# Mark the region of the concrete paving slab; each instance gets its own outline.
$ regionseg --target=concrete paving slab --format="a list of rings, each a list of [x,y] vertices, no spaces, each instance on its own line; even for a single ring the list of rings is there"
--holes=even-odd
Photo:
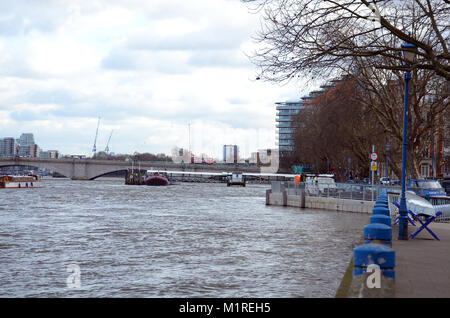
[[[396,252],[396,264],[395,297],[400,298],[450,298],[450,223],[433,223],[428,226],[440,239],[440,241],[435,240],[425,229],[412,240],[403,241],[398,239],[398,225],[393,225],[393,248]],[[411,235],[420,224],[415,227],[408,225],[408,235]]]

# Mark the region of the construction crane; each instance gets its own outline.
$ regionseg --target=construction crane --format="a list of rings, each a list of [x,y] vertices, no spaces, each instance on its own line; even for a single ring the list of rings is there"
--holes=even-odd
[[[112,130],[108,139],[105,149],[105,153],[107,153],[108,155],[109,151],[109,143],[111,139],[111,137],[113,133],[114,130]]]
[[[96,128],[96,133],[94,141],[93,150],[92,148],[93,156],[96,154],[96,144],[98,133],[99,126],[100,122],[100,116],[98,119],[97,130]]]

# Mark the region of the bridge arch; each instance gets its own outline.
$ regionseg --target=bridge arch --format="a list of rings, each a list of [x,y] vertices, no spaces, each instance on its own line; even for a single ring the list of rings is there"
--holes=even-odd
[[[123,171],[125,172],[128,170],[126,169],[118,169],[116,170],[111,171],[104,173],[100,174],[96,176],[89,178],[89,180],[94,180],[98,178],[103,177],[107,175],[115,172],[119,172]]]
[[[42,166],[38,163],[34,163],[34,162],[29,164],[23,163],[16,163],[0,164],[0,168],[7,167],[28,167],[39,168],[43,169],[44,168],[51,171],[56,172],[66,177],[70,177],[67,175],[67,171],[60,169],[52,167]]]

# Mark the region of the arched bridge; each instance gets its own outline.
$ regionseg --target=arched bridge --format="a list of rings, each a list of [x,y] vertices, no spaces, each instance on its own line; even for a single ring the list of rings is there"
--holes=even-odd
[[[13,166],[30,166],[47,169],[61,174],[72,179],[87,180],[92,180],[112,172],[123,171],[131,168],[131,164],[125,161],[86,159],[74,159],[70,158],[62,159],[23,158],[22,158],[18,157],[15,158],[0,158],[0,167]],[[140,168],[142,170],[157,169],[161,169],[191,172],[230,172],[234,171],[251,172],[259,173],[261,168],[254,166],[216,165],[192,164],[181,164],[166,162],[135,162],[134,169]]]

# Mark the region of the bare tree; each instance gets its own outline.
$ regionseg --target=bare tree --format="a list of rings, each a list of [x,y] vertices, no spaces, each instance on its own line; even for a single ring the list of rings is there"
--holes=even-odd
[[[323,79],[345,74],[353,77],[364,93],[354,95],[354,102],[366,111],[370,112],[376,126],[373,131],[383,130],[384,140],[389,140],[392,146],[391,153],[393,157],[392,168],[399,177],[399,157],[402,137],[403,83],[404,59],[400,53],[402,43],[406,41],[417,46],[417,59],[409,68],[413,72],[410,91],[410,110],[408,118],[408,161],[410,174],[417,176],[419,172],[419,164],[431,142],[443,134],[440,130],[449,101],[447,86],[450,78],[449,55],[447,44],[449,39],[450,6],[448,0],[382,0],[378,1],[350,0],[241,0],[259,5],[259,9],[264,10],[264,22],[257,37],[260,46],[252,58],[259,68],[259,78],[271,81],[286,81],[298,76]],[[366,144],[370,137],[364,134],[352,136],[347,134],[348,142]],[[348,104],[341,107],[347,108],[347,122],[358,120],[358,114]],[[323,118],[334,119],[322,114]]]
[[[386,139],[384,130],[377,122],[377,118],[369,108],[359,102],[362,94],[359,83],[350,77],[346,79],[316,96],[309,106],[302,110],[296,118],[297,126],[295,137],[295,147],[296,155],[300,161],[314,165],[317,172],[329,172],[329,166],[333,167],[339,180],[344,180],[348,170],[348,161],[350,157],[353,169],[359,170],[361,178],[369,174],[369,154],[373,144],[378,149],[383,149]]]
[[[320,162],[331,161],[345,167],[346,156],[349,156],[365,170],[368,165],[368,153],[374,144],[379,154],[385,156],[385,144],[389,141],[391,146],[390,155],[390,169],[400,177],[401,152],[403,132],[402,126],[403,118],[403,82],[401,73],[361,67],[358,71],[351,75],[337,87],[325,91],[314,100],[311,106],[297,116],[296,155],[305,162],[313,160],[316,167],[320,167]],[[416,177],[420,174],[420,161],[428,158],[430,145],[444,137],[444,116],[450,101],[446,88],[433,73],[420,71],[414,74],[411,85],[408,118],[408,170],[410,175]],[[441,162],[440,153],[436,151],[434,157],[437,163]]]
[[[244,2],[257,4],[259,9],[264,10],[264,22],[256,38],[260,45],[252,60],[260,67],[259,78],[281,81],[304,75],[325,77],[342,70],[350,70],[353,66],[355,57],[371,57],[375,56],[388,58],[395,62],[388,66],[374,64],[373,66],[399,69],[405,60],[399,53],[403,41],[416,45],[418,49],[416,61],[412,67],[418,69],[431,70],[444,79],[450,80],[450,73],[448,44],[449,40],[450,1],[442,0],[326,0],[241,0]],[[370,62],[377,62],[375,58]]]
[[[427,157],[427,149],[434,141],[442,137],[443,133],[442,129],[445,111],[449,106],[450,101],[448,97],[447,82],[431,71],[414,69],[411,81],[409,96],[408,129],[407,137],[409,173],[416,177],[420,174],[419,163]],[[367,62],[373,58],[355,58],[354,64],[357,70],[354,74],[354,78],[358,81],[364,93],[359,99],[359,103],[373,112],[378,124],[383,128],[387,137],[393,145],[401,145],[403,134],[402,124],[404,89],[403,72],[397,70],[393,71],[367,67]],[[388,58],[376,57],[377,61],[389,66],[393,62]],[[393,152],[394,156],[401,150],[394,146]],[[392,161],[394,170],[399,168]]]

